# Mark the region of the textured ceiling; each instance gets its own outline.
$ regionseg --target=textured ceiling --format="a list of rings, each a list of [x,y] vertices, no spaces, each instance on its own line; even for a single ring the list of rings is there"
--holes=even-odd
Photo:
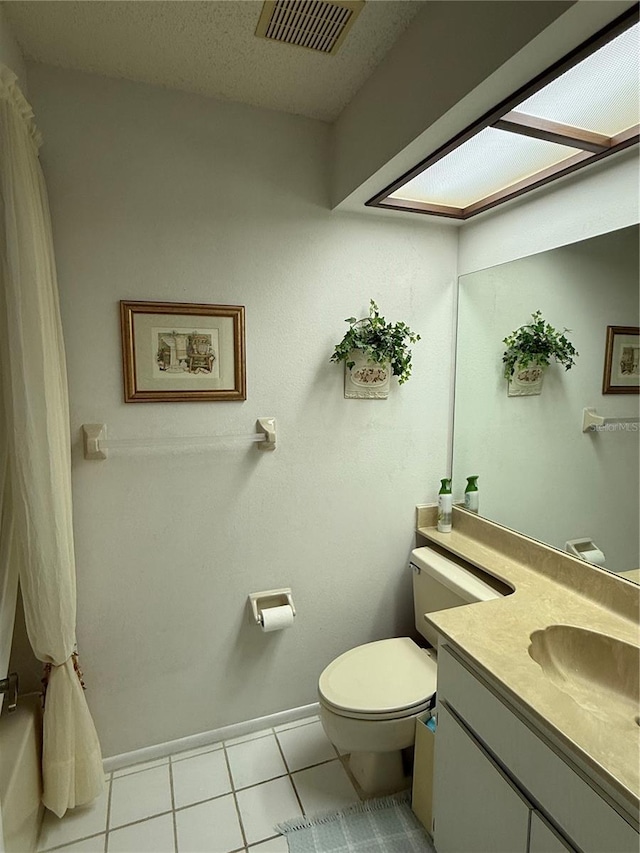
[[[423,0],[368,0],[340,51],[333,57],[254,36],[262,5],[261,0],[63,0],[10,0],[2,5],[25,58],[66,68],[140,81],[331,121],[337,117],[421,7]]]

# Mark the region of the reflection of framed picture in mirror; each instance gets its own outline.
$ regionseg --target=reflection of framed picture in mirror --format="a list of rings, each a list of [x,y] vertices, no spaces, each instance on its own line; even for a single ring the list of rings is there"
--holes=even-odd
[[[124,372],[125,402],[229,401],[246,399],[244,322],[244,306],[183,303],[135,302],[122,301],[120,305]]]
[[[637,395],[640,391],[640,327],[608,326],[607,331],[603,385],[603,394],[632,393]]]

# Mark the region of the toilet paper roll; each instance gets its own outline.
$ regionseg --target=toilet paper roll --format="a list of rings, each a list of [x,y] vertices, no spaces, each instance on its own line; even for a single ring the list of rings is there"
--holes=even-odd
[[[596,549],[592,549],[581,551],[581,555],[582,559],[592,564],[603,567],[605,566],[605,556],[603,552],[599,549],[595,548]]]
[[[260,611],[260,615],[261,629],[265,632],[272,632],[288,628],[294,623],[294,614],[290,605],[283,605],[281,606],[273,607]]]

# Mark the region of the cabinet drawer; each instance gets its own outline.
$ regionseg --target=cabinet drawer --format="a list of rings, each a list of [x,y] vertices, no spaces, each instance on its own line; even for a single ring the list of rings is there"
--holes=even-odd
[[[446,643],[441,645],[438,657],[438,697],[449,704],[515,779],[526,794],[584,853],[638,853],[639,836],[635,829],[617,812],[517,716],[511,708],[480,682]]]
[[[565,843],[548,824],[538,812],[532,811],[531,818],[529,844],[528,853],[575,853],[575,851]]]
[[[527,853],[530,808],[523,797],[487,753],[449,711],[445,705],[439,705],[436,745],[436,769],[434,781],[434,843],[439,853]]]

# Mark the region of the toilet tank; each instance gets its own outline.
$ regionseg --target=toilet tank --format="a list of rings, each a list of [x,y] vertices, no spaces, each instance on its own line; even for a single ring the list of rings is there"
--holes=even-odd
[[[467,568],[427,546],[412,550],[410,565],[413,576],[413,591],[415,622],[418,632],[427,639],[433,647],[437,647],[437,631],[425,622],[424,614],[447,609],[470,603],[489,600],[502,597],[512,591],[502,582],[471,566]]]

